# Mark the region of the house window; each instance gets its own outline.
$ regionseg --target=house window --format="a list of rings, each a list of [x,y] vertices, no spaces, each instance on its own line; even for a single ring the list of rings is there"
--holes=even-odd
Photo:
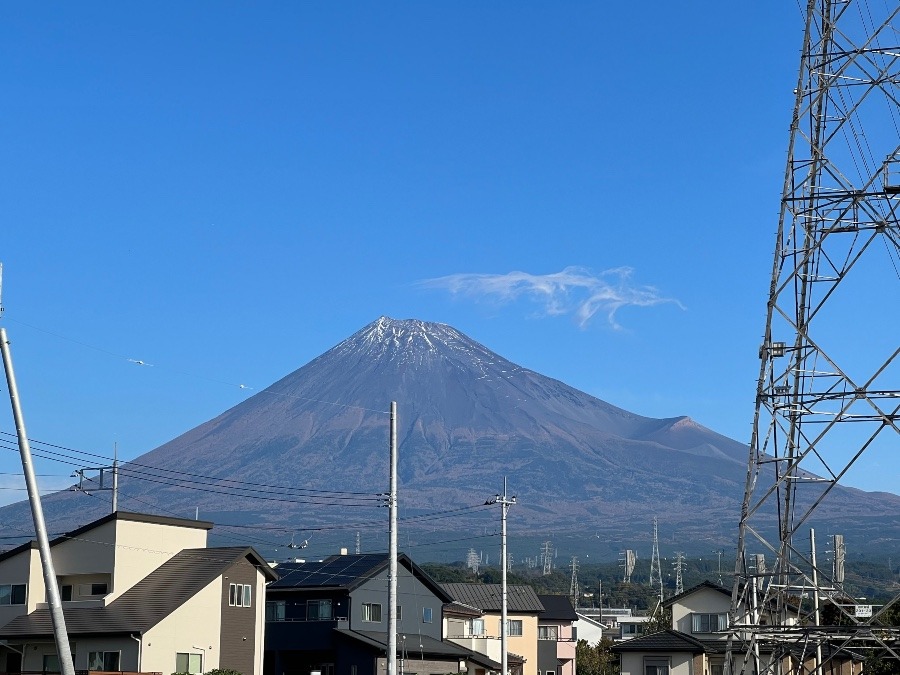
[[[202,655],[198,653],[176,653],[176,663],[175,672],[180,673],[197,674],[202,673]]]
[[[108,593],[108,584],[104,582],[102,583],[87,583],[78,585],[78,594],[82,597],[90,597],[103,596]]]
[[[484,620],[479,618],[480,619],[472,619],[467,622],[470,635],[475,636],[481,636],[485,634],[485,629]]]
[[[507,620],[507,636],[522,636],[523,632],[523,624],[522,620]]]
[[[120,651],[93,651],[88,653],[88,671],[120,671]]]
[[[362,603],[362,621],[369,622],[381,622],[381,610],[382,608],[380,603]]]
[[[713,633],[727,628],[727,614],[723,613],[716,614],[692,613],[692,633]]]
[[[433,623],[433,609],[430,607],[424,607],[423,610],[422,623]]]
[[[669,663],[667,659],[651,658],[645,658],[644,665],[644,675],[669,675]]]
[[[396,607],[396,620],[399,621],[402,619],[402,608],[399,604]]]
[[[252,586],[248,584],[229,584],[229,606],[242,607],[248,607],[252,606]]]
[[[26,601],[26,584],[4,584],[0,586],[0,605],[24,605]]]
[[[538,640],[558,640],[558,626],[538,626]]]
[[[331,620],[332,618],[332,601],[328,599],[326,600],[311,600],[307,602],[307,615],[306,617],[308,621]]]
[[[69,584],[70,585],[63,585],[60,587],[61,599],[63,601],[72,601],[73,586]]]
[[[285,601],[266,601],[266,621],[270,622],[279,621],[285,621]]]
[[[558,640],[558,626],[538,626],[538,640]]]
[[[724,664],[710,664],[710,675],[724,675]]]

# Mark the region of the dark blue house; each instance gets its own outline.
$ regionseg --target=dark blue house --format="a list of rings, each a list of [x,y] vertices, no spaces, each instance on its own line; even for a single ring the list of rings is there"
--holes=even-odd
[[[267,587],[264,675],[384,675],[386,671],[387,642],[388,554],[335,555],[321,562],[285,563],[276,567],[280,578]],[[406,675],[443,675],[478,668],[497,671],[500,665],[442,638],[442,606],[452,600],[445,591],[405,555],[398,557],[397,646],[398,670]]]

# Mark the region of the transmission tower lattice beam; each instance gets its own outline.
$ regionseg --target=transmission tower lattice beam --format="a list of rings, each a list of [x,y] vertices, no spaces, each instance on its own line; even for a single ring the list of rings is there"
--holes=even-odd
[[[768,301],[745,493],[741,514],[726,667],[740,673],[827,672],[855,652],[865,654],[875,650],[881,660],[898,660],[899,628],[885,625],[884,615],[898,597],[872,612],[843,591],[830,568],[816,565],[809,530],[842,518],[865,518],[869,510],[866,493],[845,491],[842,486],[861,476],[868,458],[894,450],[900,433],[900,367],[893,305],[900,277],[900,144],[900,5],[859,0],[810,0],[808,4]],[[772,565],[759,564],[763,555],[775,558]]]

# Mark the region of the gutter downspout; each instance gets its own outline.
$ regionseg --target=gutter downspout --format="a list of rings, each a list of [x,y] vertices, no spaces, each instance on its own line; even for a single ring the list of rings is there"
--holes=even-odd
[[[142,662],[142,637],[136,637],[130,634],[129,637],[136,641],[138,645],[137,662],[137,666],[136,670],[138,673],[142,672],[141,668]]]

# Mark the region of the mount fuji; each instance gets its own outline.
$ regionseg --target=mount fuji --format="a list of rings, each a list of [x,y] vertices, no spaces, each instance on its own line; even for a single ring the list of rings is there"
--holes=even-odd
[[[381,507],[388,488],[390,401],[398,405],[399,493],[402,539],[409,547],[460,536],[456,549],[469,547],[464,536],[496,531],[498,511],[480,507],[507,479],[518,500],[510,520],[510,536],[536,540],[563,537],[606,553],[648,544],[654,516],[659,519],[661,533],[676,533],[682,550],[708,551],[734,542],[747,472],[748,447],[704,427],[685,416],[655,419],[634,414],[511,362],[446,324],[381,317],[312,361],[224,413],[122,466],[120,476],[120,508],[210,519],[223,524],[215,529],[235,538],[256,537],[258,547],[298,547],[285,541],[294,534],[326,548],[348,547],[361,529],[375,548],[384,548],[387,514]],[[855,533],[899,534],[900,496],[838,487],[831,498],[834,526],[852,522]],[[108,504],[71,491],[44,497],[44,507],[52,532],[74,527],[108,511]],[[29,522],[27,502],[0,508],[3,522]]]

